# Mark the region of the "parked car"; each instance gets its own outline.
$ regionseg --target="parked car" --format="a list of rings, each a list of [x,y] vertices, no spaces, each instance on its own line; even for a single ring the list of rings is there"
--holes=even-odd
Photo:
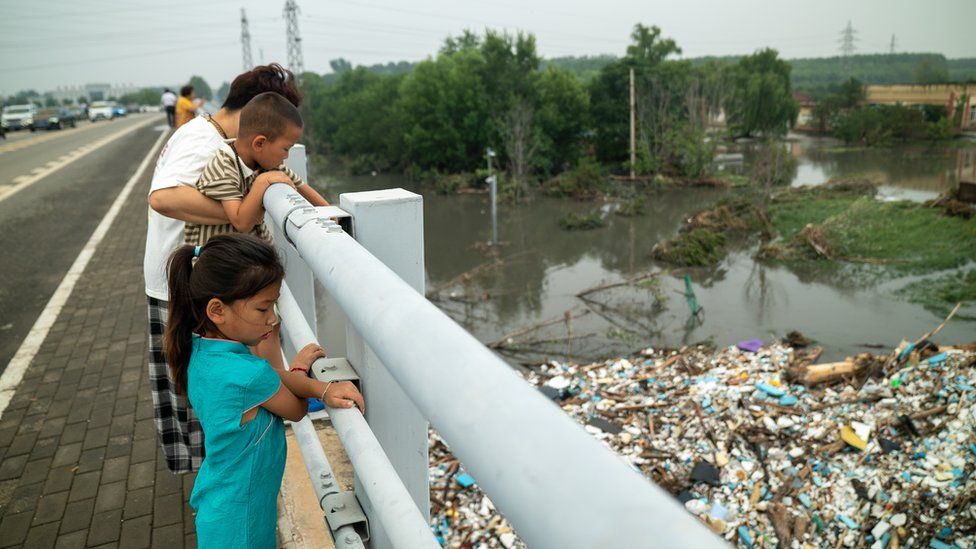
[[[101,119],[110,120],[114,117],[114,111],[115,103],[111,101],[95,101],[88,107],[88,117],[91,122],[94,122]]]
[[[0,120],[5,128],[9,130],[29,129],[34,132],[34,118],[37,111],[36,105],[32,104],[24,104],[22,105],[12,105],[5,108],[0,116]]]
[[[65,127],[75,128],[76,124],[76,118],[73,112],[65,107],[57,108],[41,109],[35,116],[34,125],[36,130],[45,129],[49,130],[54,129],[61,129]]]
[[[112,112],[114,117],[125,117],[128,111],[126,107],[121,105],[115,105]]]

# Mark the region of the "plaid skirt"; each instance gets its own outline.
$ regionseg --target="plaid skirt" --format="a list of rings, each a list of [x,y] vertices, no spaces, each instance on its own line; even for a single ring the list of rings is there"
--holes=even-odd
[[[204,439],[202,427],[185,397],[176,395],[163,349],[163,339],[168,313],[168,303],[148,296],[149,318],[149,379],[154,411],[154,421],[167,462],[168,468],[174,473],[186,473],[198,470],[204,458]]]

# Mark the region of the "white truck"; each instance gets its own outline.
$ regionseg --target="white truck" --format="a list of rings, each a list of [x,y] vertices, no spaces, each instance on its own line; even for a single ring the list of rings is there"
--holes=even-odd
[[[29,129],[34,132],[34,118],[37,112],[37,107],[33,104],[24,104],[22,105],[12,105],[3,109],[2,116],[0,122],[5,130],[10,130]]]
[[[100,119],[111,120],[114,118],[114,113],[115,101],[95,101],[89,106],[88,113],[88,117],[91,122],[94,122]]]

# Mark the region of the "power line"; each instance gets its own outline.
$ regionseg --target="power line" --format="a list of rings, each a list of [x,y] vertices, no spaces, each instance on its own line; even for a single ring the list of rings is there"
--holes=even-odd
[[[165,50],[157,50],[149,52],[143,52],[126,54],[99,58],[87,58],[84,62],[75,60],[49,63],[45,64],[33,64],[20,66],[6,67],[0,67],[0,71],[28,71],[46,68],[64,66],[79,66],[87,63],[91,63],[141,57],[149,57],[182,51],[193,50],[197,50],[222,46],[226,46],[232,43],[224,42],[217,42],[215,43],[196,44]]]
[[[242,48],[243,70],[248,71],[254,67],[251,50],[251,39],[248,25],[248,21],[245,13],[245,9],[241,7],[241,38]]]
[[[298,17],[299,9],[295,0],[286,0],[283,13],[286,23],[286,35],[287,55],[289,68],[298,80],[305,70],[304,69],[301,40],[298,25]]]

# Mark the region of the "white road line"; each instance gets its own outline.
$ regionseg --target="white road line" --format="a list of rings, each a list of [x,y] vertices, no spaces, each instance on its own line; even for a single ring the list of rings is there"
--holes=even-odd
[[[159,148],[168,135],[165,131],[159,137],[132,176],[125,185],[67,272],[26,337],[0,376],[0,418],[14,395],[28,367],[39,350],[50,330],[70,296],[76,283],[85,270],[96,249],[108,231],[134,187],[156,155]]]
[[[15,185],[10,190],[0,197],[0,203],[24,188],[31,185],[82,157],[85,153],[93,151],[154,122],[158,122],[158,117],[152,117],[125,129],[102,138],[88,145],[81,147],[72,153],[70,157],[64,160],[48,162],[47,167],[33,168],[29,176],[20,176],[13,178]],[[73,153],[81,151],[77,156]],[[26,177],[26,179],[19,178]]]

